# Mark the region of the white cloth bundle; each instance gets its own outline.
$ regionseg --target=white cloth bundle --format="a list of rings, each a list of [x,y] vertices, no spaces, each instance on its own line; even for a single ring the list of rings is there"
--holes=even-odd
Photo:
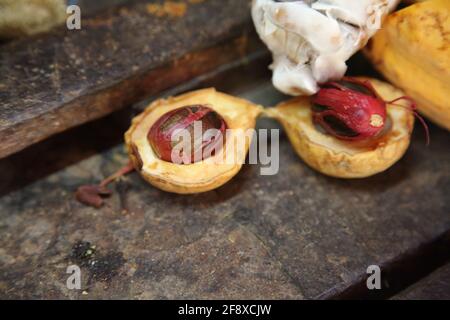
[[[272,52],[274,61],[271,67],[273,71],[273,84],[278,90],[291,95],[310,95],[318,92],[318,84],[329,80],[342,78],[347,70],[346,61],[357,51],[364,46],[380,27],[384,17],[398,4],[399,0],[317,0],[291,1],[253,0],[252,15],[258,34]]]

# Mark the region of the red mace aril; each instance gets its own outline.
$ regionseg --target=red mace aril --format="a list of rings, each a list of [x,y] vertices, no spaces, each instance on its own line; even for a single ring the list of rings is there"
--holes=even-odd
[[[373,138],[379,136],[383,131],[386,125],[387,112],[385,107],[389,104],[400,107],[404,107],[394,103],[400,100],[406,100],[410,102],[410,109],[421,122],[426,131],[427,139],[427,144],[429,141],[429,134],[427,125],[421,116],[417,113],[415,103],[411,98],[404,96],[391,101],[384,101],[374,88],[369,81],[364,81],[349,77],[345,77],[340,81],[329,82],[322,85],[320,90],[313,98],[313,120],[328,133],[339,139],[355,141],[363,140]]]
[[[178,161],[173,161],[173,149],[179,142],[176,138],[173,142],[173,135],[182,130],[189,134],[190,140],[187,147],[182,149],[181,152],[189,153],[180,155],[184,164],[194,163],[205,159],[204,155],[214,155],[214,151],[220,150],[223,146],[227,126],[223,118],[216,112],[206,105],[193,105],[180,108],[167,113],[154,123],[148,134],[148,140],[154,151],[160,159],[165,161],[179,163]],[[215,135],[205,135],[211,129],[215,129]],[[195,130],[199,124],[201,128],[201,133]]]
[[[78,188],[75,193],[75,197],[79,202],[92,207],[97,208],[101,208],[104,203],[104,198],[108,197],[113,193],[106,187],[110,184],[119,178],[135,170],[131,162],[129,163],[107,178],[103,180],[100,184],[96,185],[83,185]]]

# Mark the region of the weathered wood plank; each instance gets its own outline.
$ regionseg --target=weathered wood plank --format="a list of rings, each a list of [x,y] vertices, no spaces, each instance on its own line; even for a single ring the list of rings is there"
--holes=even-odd
[[[102,210],[87,208],[74,201],[73,192],[80,184],[98,181],[127,161],[123,145],[67,167],[18,191],[4,195],[0,200],[0,296],[22,298],[296,298],[333,297],[365,278],[367,266],[374,264],[385,266],[406,252],[413,254],[416,250],[450,229],[450,156],[448,132],[432,126],[432,144],[428,149],[418,128],[411,148],[400,162],[388,171],[369,179],[350,181],[327,178],[309,169],[295,154],[285,136],[280,137],[280,173],[274,176],[259,176],[259,166],[247,165],[230,183],[215,191],[193,196],[180,196],[164,193],[148,185],[136,173],[128,176],[114,186],[115,193]],[[274,103],[282,97],[270,86],[268,73],[262,78],[251,70],[245,69],[227,77],[228,81],[213,81],[218,88],[265,104]],[[88,292],[66,290],[65,268],[72,263],[80,263],[84,276],[83,288]],[[96,245],[96,257],[81,259],[74,252],[80,242]],[[7,178],[13,180],[16,172],[24,172],[27,168],[2,161],[0,171],[12,173]],[[259,127],[278,127],[272,122],[261,118]],[[106,126],[88,129],[103,134],[110,128]],[[101,269],[89,267],[88,261],[100,261]],[[64,150],[76,151],[75,147],[67,146]],[[50,152],[45,159],[53,159]],[[28,170],[37,170],[30,165]]]
[[[98,0],[94,1],[88,0],[70,0],[66,2],[70,5],[74,4],[79,6],[83,14],[90,14],[104,10],[113,6],[121,5],[134,0]]]
[[[0,47],[0,154],[0,158],[18,151],[51,135],[102,116],[171,86],[178,84],[256,50],[263,50],[253,33],[249,12],[249,2],[240,0],[210,0],[202,2],[182,1],[186,11],[175,11],[162,16],[148,5],[159,1],[133,1],[120,7],[115,7],[92,17],[85,17],[82,21],[82,31],[67,31],[63,25],[49,34],[14,42]]]
[[[392,298],[398,300],[450,300],[450,263],[440,268],[425,278],[405,290]]]
[[[325,299],[329,298],[336,299],[387,299],[396,295],[406,288],[419,281],[426,276],[445,263],[450,260],[450,229],[443,234],[422,243],[418,246],[400,253],[392,259],[386,261],[381,265],[379,265],[381,272],[381,290],[368,290],[367,286],[368,274],[361,275],[360,279],[354,279],[354,282],[345,288],[337,286],[319,297]]]

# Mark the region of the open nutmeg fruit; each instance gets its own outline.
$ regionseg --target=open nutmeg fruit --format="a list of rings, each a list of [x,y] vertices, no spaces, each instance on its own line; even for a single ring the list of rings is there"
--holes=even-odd
[[[344,78],[340,80],[323,84],[317,94],[309,97],[298,97],[275,106],[266,108],[243,99],[221,93],[212,88],[199,90],[166,99],[157,100],[151,104],[139,115],[135,117],[125,136],[126,147],[130,158],[130,164],[97,186],[83,186],[76,192],[79,201],[98,208],[104,203],[102,198],[109,195],[106,186],[119,176],[135,170],[150,184],[164,191],[181,194],[190,194],[210,191],[223,185],[237,174],[245,161],[252,140],[257,118],[262,115],[278,120],[283,126],[297,154],[312,168],[326,175],[341,178],[364,178],[381,172],[389,168],[401,158],[409,146],[415,115],[427,127],[415,110],[414,102],[393,86],[375,79],[355,78]]]
[[[386,83],[373,79],[365,79],[345,78],[341,81],[326,83],[315,96],[295,98],[265,111],[267,115],[276,119],[283,125],[292,144],[298,155],[312,168],[326,175],[341,178],[362,178],[371,176],[386,170],[398,161],[404,154],[409,146],[414,124],[414,114],[421,120],[415,111],[414,105],[401,91]]]
[[[96,186],[86,186],[77,193],[77,198],[82,202],[99,207],[103,202],[102,197],[109,195],[106,185],[124,173],[135,170],[149,183],[164,191],[181,194],[201,193],[220,187],[236,175],[244,163],[251,144],[258,116],[272,117],[282,124],[293,147],[301,159],[313,169],[332,177],[351,179],[368,177],[385,171],[402,158],[410,144],[415,118],[424,126],[429,143],[428,126],[418,113],[414,100],[392,85],[375,79],[345,77],[348,59],[374,36],[378,51],[369,55],[376,58],[389,51],[384,46],[384,38],[377,39],[376,34],[385,19],[396,7],[400,0],[378,1],[340,1],[334,4],[327,1],[294,1],[252,0],[252,16],[258,35],[272,53],[272,85],[280,91],[293,96],[303,95],[275,106],[261,106],[233,96],[218,92],[213,88],[194,91],[175,97],[155,101],[133,120],[124,137],[131,164]],[[430,1],[430,9],[442,8],[444,1]],[[416,10],[412,7],[408,12],[415,17]],[[389,17],[395,27],[395,13]],[[414,96],[414,91],[405,91]]]
[[[247,135],[246,130],[255,128],[256,118],[262,113],[263,108],[248,101],[218,92],[214,89],[203,89],[165,100],[159,100],[153,103],[141,114],[134,119],[132,125],[125,135],[127,149],[134,167],[142,176],[149,183],[165,191],[183,194],[188,194],[208,191],[221,186],[227,182],[238,173],[242,166],[251,143],[252,135]]]

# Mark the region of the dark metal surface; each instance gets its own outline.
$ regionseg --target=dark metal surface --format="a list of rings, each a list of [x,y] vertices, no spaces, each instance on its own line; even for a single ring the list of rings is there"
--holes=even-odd
[[[56,28],[50,33],[6,44],[0,47],[0,154],[0,158],[7,156],[54,134],[83,123],[99,118],[172,86],[179,84],[252,52],[263,48],[255,39],[249,12],[249,1],[235,0],[210,0],[202,2],[182,1],[184,10],[173,10],[161,15],[148,6],[163,1],[131,1],[121,6],[110,8],[93,16],[82,16],[82,30],[67,31],[65,25]]]
[[[280,136],[280,172],[274,176],[259,176],[259,166],[248,165],[229,183],[214,191],[194,196],[178,196],[162,192],[148,185],[135,172],[113,186],[115,193],[104,208],[97,210],[83,206],[74,200],[73,192],[79,185],[100,180],[128,161],[122,145],[99,153],[98,139],[84,140],[78,147],[69,135],[59,142],[59,148],[34,148],[20,164],[18,156],[0,162],[3,186],[0,201],[0,298],[11,298],[287,298],[298,299],[320,297],[337,298],[350,287],[364,283],[368,266],[374,264],[387,267],[406,253],[411,257],[421,252],[420,248],[431,243],[450,230],[450,137],[447,131],[431,126],[432,144],[426,148],[421,130],[417,127],[411,147],[401,161],[386,172],[368,179],[351,181],[328,178],[308,168],[295,154],[285,135]],[[284,98],[273,90],[266,70],[267,60],[255,66],[248,66],[203,83],[266,105],[271,105]],[[85,131],[77,130],[75,137],[102,137],[113,140],[120,136],[128,120],[126,116],[113,126],[111,121],[92,125]],[[15,186],[15,177],[50,166],[53,159],[57,159],[57,171],[26,186]],[[66,286],[66,267],[74,263],[82,267],[82,290],[68,290]],[[258,127],[279,127],[274,121],[262,119],[258,122]],[[398,263],[404,271],[413,272],[416,265]],[[440,244],[450,248],[448,235]],[[120,133],[113,134],[114,128],[121,129]],[[94,245],[94,253],[86,253]]]

